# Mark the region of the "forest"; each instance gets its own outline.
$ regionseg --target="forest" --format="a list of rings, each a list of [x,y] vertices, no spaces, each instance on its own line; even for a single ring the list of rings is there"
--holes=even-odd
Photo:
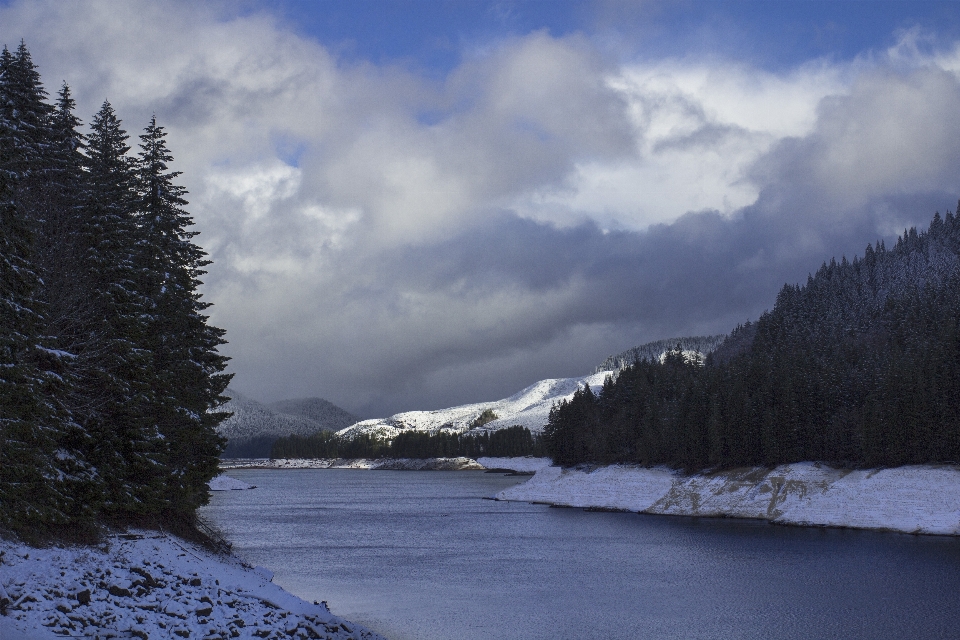
[[[139,137],[138,151],[132,152],[121,122],[107,100],[91,119],[88,133],[82,133],[69,87],[64,83],[52,104],[24,43],[13,52],[4,47],[0,59],[0,445],[0,528],[26,537],[58,534],[79,536],[105,523],[153,525],[192,521],[195,510],[209,499],[206,484],[216,473],[223,442],[214,429],[228,414],[217,412],[230,376],[224,373],[226,358],[217,352],[225,332],[209,324],[198,290],[208,259],[194,241],[183,188],[178,184],[163,128],[152,118]]]
[[[270,458],[412,458],[465,457],[476,458],[484,456],[497,457],[546,456],[543,440],[523,426],[517,425],[494,431],[440,432],[433,434],[411,430],[400,433],[390,442],[366,434],[350,439],[341,438],[331,431],[324,431],[308,436],[294,435],[278,439],[273,445]]]
[[[935,215],[927,230],[907,229],[890,250],[882,242],[867,246],[863,256],[826,263],[802,285],[784,285],[771,309],[754,322],[738,327],[701,363],[690,360],[678,346],[661,361],[639,360],[597,390],[585,388],[552,409],[544,434],[546,449],[557,464],[630,462],[648,465],[663,464],[690,470],[817,460],[851,468],[960,461],[960,219],[949,212]]]

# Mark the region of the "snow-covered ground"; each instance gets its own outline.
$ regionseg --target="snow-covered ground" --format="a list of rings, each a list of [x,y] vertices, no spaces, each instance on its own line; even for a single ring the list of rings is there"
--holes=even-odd
[[[351,469],[374,470],[480,470],[485,468],[472,459],[464,457],[436,458],[420,459],[406,458],[352,459],[344,458],[270,459],[265,458],[222,460],[219,465],[222,470],[252,468],[279,469]]]
[[[413,411],[396,414],[386,419],[364,420],[339,431],[339,435],[352,438],[362,434],[367,434],[390,440],[402,431],[411,430],[435,433],[443,429],[455,432],[467,431],[470,424],[486,409],[492,410],[499,418],[482,426],[480,430],[495,430],[517,425],[524,426],[532,432],[540,432],[547,423],[550,410],[554,403],[571,398],[576,390],[588,384],[594,389],[601,387],[607,377],[614,375],[610,370],[590,375],[572,378],[542,380],[508,398],[490,402],[478,403],[431,411]]]
[[[215,555],[199,546],[152,531],[135,531],[110,537],[99,547],[55,547],[36,549],[0,538],[0,604],[6,599],[5,616],[0,616],[0,636],[1,640],[46,639],[63,637],[216,638],[256,638],[291,639],[324,638],[377,640],[381,636],[331,614],[324,604],[308,604],[271,583],[272,574],[264,569],[247,567],[234,557]]]
[[[477,463],[486,469],[498,469],[508,470],[519,473],[533,473],[552,464],[552,460],[546,457],[542,458],[528,456],[526,457],[482,457],[477,459]]]
[[[256,488],[255,486],[223,474],[221,474],[209,481],[208,486],[211,491],[246,490]]]
[[[563,469],[552,466],[542,468],[527,482],[500,492],[496,499],[543,503],[579,507],[605,508],[656,514],[756,518],[784,524],[845,527],[943,535],[960,535],[960,467],[944,465],[926,465],[874,470],[841,470],[817,463],[797,463],[773,468],[749,468],[713,473],[686,475],[667,469],[617,465],[588,469]]]

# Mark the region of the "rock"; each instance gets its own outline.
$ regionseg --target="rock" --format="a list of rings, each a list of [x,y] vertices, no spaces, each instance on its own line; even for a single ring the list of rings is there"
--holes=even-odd
[[[76,594],[76,598],[79,604],[84,605],[89,604],[91,600],[91,593],[89,589],[84,590],[80,591]]]
[[[164,585],[159,582],[149,573],[144,569],[137,567],[133,567],[130,572],[140,575],[143,579],[142,584],[147,587],[150,588],[162,587]]]
[[[118,597],[128,597],[132,594],[129,590],[115,585],[110,585],[108,588],[108,592],[112,595]]]
[[[203,607],[197,608],[195,612],[198,617],[206,617],[211,615],[213,610],[211,606],[207,606]]]
[[[189,585],[194,587],[198,587],[201,586],[201,580],[198,578],[194,578],[189,581]]]

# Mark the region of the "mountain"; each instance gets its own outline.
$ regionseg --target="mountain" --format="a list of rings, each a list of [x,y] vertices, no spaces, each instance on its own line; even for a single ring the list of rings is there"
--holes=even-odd
[[[477,403],[430,411],[411,411],[397,414],[385,419],[372,419],[359,422],[337,432],[341,437],[351,439],[361,435],[369,435],[384,439],[391,439],[401,432],[412,430],[434,434],[442,430],[457,432],[468,431],[485,411],[492,411],[497,417],[472,429],[494,431],[516,425],[524,426],[534,433],[541,431],[548,421],[550,410],[555,403],[571,399],[576,391],[588,385],[594,389],[599,389],[607,378],[639,360],[657,361],[666,352],[680,345],[685,354],[701,361],[727,338],[727,335],[674,338],[648,343],[609,357],[590,375],[578,377],[542,380],[505,399],[488,402]]]
[[[724,334],[709,336],[700,336],[673,338],[651,342],[625,351],[619,354],[610,356],[594,371],[597,373],[605,371],[619,371],[639,361],[657,361],[662,359],[665,353],[674,349],[679,345],[685,356],[692,357],[702,360],[721,345],[728,336]]]
[[[292,435],[310,435],[319,431],[340,429],[356,421],[356,417],[325,400],[314,398],[281,401],[270,405],[264,405],[228,387],[224,394],[231,399],[220,409],[234,413],[231,417],[221,423],[216,431],[228,439],[228,445],[221,457],[269,457],[271,445],[278,437]]]
[[[357,422],[359,418],[328,401],[317,397],[283,400],[265,405],[276,413],[306,418],[321,424],[325,430],[340,430]]]
[[[487,410],[492,411],[496,418],[472,429],[493,431],[516,425],[524,426],[532,432],[539,432],[547,423],[550,410],[554,404],[564,399],[570,399],[576,391],[587,385],[594,388],[601,387],[611,372],[605,371],[582,377],[542,380],[505,399],[489,402],[471,404],[433,411],[413,411],[396,414],[386,419],[364,420],[338,432],[339,437],[350,439],[362,435],[370,435],[385,439],[391,439],[401,432],[411,430],[434,433],[444,430],[459,432],[470,430],[473,423]]]

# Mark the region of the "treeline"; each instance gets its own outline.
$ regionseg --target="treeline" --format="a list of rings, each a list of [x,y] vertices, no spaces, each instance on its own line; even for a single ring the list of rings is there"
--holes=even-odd
[[[183,189],[177,183],[163,129],[153,118],[140,136],[138,153],[131,154],[127,135],[108,101],[91,120],[88,134],[82,134],[69,88],[64,84],[52,105],[26,47],[22,43],[14,54],[5,47],[0,55],[0,527],[22,533],[89,530],[95,522],[151,522],[189,518],[207,499],[206,483],[217,471],[217,457],[223,443],[213,429],[226,415],[215,412],[228,381],[225,358],[216,352],[225,332],[208,324],[197,288],[208,261],[194,242]]]
[[[605,371],[612,371],[616,372],[639,361],[658,361],[665,352],[674,349],[679,346],[681,350],[708,354],[715,350],[727,337],[723,334],[708,336],[695,336],[655,341],[641,345],[615,355],[608,356],[593,372],[598,373]]]
[[[766,465],[816,459],[848,466],[891,466],[919,463],[960,461],[960,220],[948,212],[944,218],[937,214],[925,233],[910,228],[889,251],[882,242],[867,248],[863,257],[825,264],[802,286],[783,286],[773,309],[755,323],[739,328],[701,365],[687,361],[679,349],[670,353],[663,363],[640,360],[596,392],[587,388],[553,408],[544,435],[547,448],[557,463],[604,462],[666,464],[691,470],[717,466]]]
[[[434,434],[415,431],[406,431],[397,435],[391,442],[365,434],[354,438],[342,439],[332,432],[322,432],[309,436],[291,436],[278,439],[273,445],[270,458],[410,458],[465,457],[476,458],[484,456],[496,457],[545,456],[546,452],[541,438],[522,426],[518,425],[494,431],[453,433],[441,432]]]

